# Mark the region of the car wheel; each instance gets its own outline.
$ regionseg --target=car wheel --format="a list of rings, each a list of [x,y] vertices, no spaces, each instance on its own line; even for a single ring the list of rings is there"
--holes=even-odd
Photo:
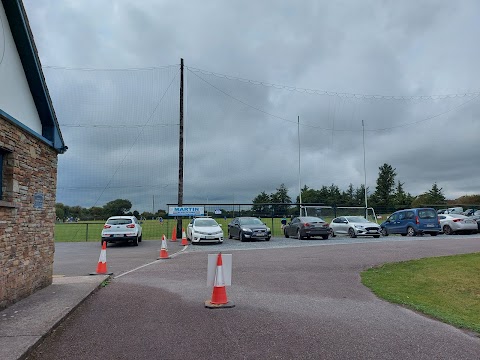
[[[348,233],[349,237],[351,238],[355,238],[357,237],[355,233],[355,230],[353,228],[349,228]]]
[[[284,230],[284,234],[285,238],[289,238],[289,236],[285,228]]]
[[[133,246],[138,246],[139,242],[139,238],[137,235],[133,241]]]
[[[388,236],[389,235],[386,229],[384,228],[382,228],[380,232],[381,232],[381,235],[386,236]]]
[[[414,228],[409,226],[407,229],[407,235],[410,236],[415,236],[416,234],[415,230],[414,229]]]
[[[330,233],[331,237],[336,237],[336,235],[332,229]]]
[[[245,242],[246,239],[245,238],[243,232],[240,232],[239,236],[239,240],[242,242]]]
[[[431,236],[437,236],[437,233],[435,232],[430,233]]]
[[[451,227],[448,225],[444,225],[443,230],[444,234],[449,235],[453,234]]]
[[[329,238],[329,234],[325,234],[327,235],[322,235],[322,239],[327,240]]]
[[[381,237],[379,236],[381,235],[375,235],[372,237],[377,238]]]
[[[232,236],[229,229],[228,232],[228,238],[231,239],[232,239]]]
[[[139,240],[140,243],[142,240],[142,235],[140,235]]]
[[[270,241],[271,237],[268,237],[264,240],[269,241]]]
[[[300,229],[297,229],[297,239],[301,240],[305,238],[301,235],[301,233]]]

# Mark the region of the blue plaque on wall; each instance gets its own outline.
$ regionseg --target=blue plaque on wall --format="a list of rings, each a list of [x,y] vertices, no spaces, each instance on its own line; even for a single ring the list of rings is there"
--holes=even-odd
[[[35,193],[34,196],[34,208],[41,209],[43,208],[44,198],[44,194],[42,193]]]

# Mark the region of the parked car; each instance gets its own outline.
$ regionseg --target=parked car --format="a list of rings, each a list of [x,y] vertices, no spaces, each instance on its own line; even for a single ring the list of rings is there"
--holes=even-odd
[[[479,233],[480,231],[480,214],[478,215],[474,215],[470,216],[471,219],[476,221]]]
[[[334,218],[330,224],[332,231],[332,236],[336,236],[338,234],[348,234],[352,238],[359,236],[372,236],[375,238],[379,238],[381,234],[379,225],[373,222],[368,221],[365,217],[359,216],[343,216],[341,217]]]
[[[475,209],[468,209],[462,212],[462,214],[466,216],[471,216],[475,213]]]
[[[441,230],[441,229],[437,212],[432,208],[415,208],[411,209],[407,209],[398,211],[389,216],[386,221],[380,225],[382,235],[387,236],[390,234],[400,234],[403,236],[414,236],[418,235],[429,234],[432,236],[436,236]]]
[[[300,240],[301,239],[309,238],[317,236],[320,236],[324,239],[328,239],[331,233],[331,229],[328,223],[321,218],[317,217],[307,216],[305,217],[296,217],[283,228],[285,238],[288,238],[291,236],[295,237]]]
[[[269,241],[271,237],[271,229],[264,224],[259,218],[255,217],[237,217],[232,220],[228,225],[228,238],[231,239],[232,237],[237,238],[242,242],[250,239],[252,240],[257,239]]]
[[[439,217],[440,224],[444,234],[449,235],[462,232],[465,233],[478,233],[478,225],[476,221],[470,217],[460,214],[440,214]]]
[[[106,222],[103,227],[101,235],[102,241],[107,243],[128,242],[132,242],[134,246],[138,246],[138,245],[142,240],[142,229],[141,224],[135,216],[115,216],[108,218]]]
[[[218,222],[212,218],[208,217],[196,217],[198,218],[193,218],[187,227],[186,235],[188,240],[190,240],[192,244],[197,244],[201,242],[208,242],[223,243],[224,237],[223,231],[220,224],[216,223]]]
[[[451,207],[450,209],[449,207],[445,213],[448,214],[462,214],[464,210],[463,211],[463,207]]]
[[[437,209],[437,214],[442,214],[447,213],[447,209],[439,209],[438,211]]]

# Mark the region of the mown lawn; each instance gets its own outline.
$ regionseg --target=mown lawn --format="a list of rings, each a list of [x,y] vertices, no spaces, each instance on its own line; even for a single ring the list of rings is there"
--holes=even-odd
[[[460,328],[468,329],[480,333],[480,253],[428,258],[397,263],[385,264],[379,267],[371,268],[361,273],[362,283],[369,288],[378,296],[390,302],[397,303],[418,311],[442,321]]]

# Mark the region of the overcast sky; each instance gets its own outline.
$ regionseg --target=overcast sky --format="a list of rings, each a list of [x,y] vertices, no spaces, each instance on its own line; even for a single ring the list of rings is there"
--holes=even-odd
[[[480,193],[478,147],[480,131],[479,65],[480,2],[476,1],[260,1],[190,1],[128,0],[94,1],[23,0],[25,5],[54,105],[68,151],[59,157],[57,201],[70,205],[101,206],[115,198],[128,198],[139,211],[163,208],[177,199],[178,161],[178,102],[180,57],[185,59],[185,203],[214,203],[249,202],[262,191],[272,193],[284,182],[293,200],[298,196],[300,155],[300,183],[316,189],[334,183],[344,191],[351,182],[356,188],[364,183],[365,172],[370,192],[374,191],[379,167],[386,162],[396,168],[397,178],[413,196],[427,192],[435,181],[449,198]],[[470,95],[437,97],[446,94]],[[297,117],[301,120],[298,134]]]

